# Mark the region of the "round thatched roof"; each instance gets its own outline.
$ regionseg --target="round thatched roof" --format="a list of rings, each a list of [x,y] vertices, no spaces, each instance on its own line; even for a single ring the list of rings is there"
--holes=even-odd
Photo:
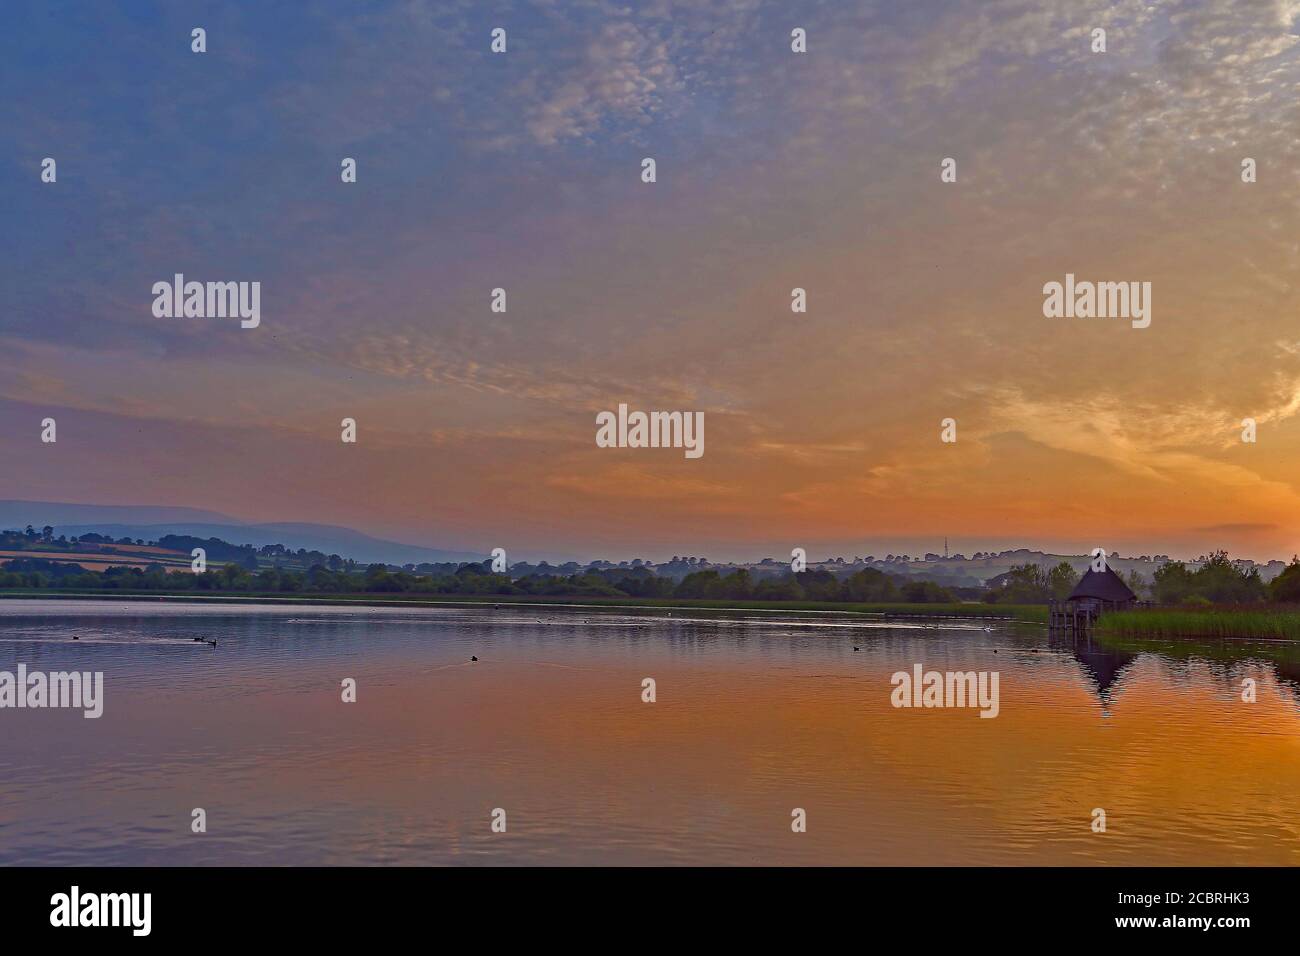
[[[1072,591],[1067,600],[1084,599],[1095,599],[1112,602],[1136,601],[1136,596],[1113,569],[1107,566],[1104,571],[1099,573],[1089,568]]]

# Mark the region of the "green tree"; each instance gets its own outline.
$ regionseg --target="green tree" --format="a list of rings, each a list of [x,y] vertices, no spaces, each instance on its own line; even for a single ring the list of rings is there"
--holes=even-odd
[[[787,574],[778,578],[765,578],[759,582],[754,591],[754,599],[768,601],[796,601],[804,599],[805,595],[802,588],[794,575]]]
[[[1182,562],[1167,562],[1154,571],[1152,591],[1156,601],[1161,604],[1179,604],[1195,593],[1192,574]]]
[[[1056,600],[1065,600],[1073,590],[1081,577],[1069,563],[1062,561],[1049,571],[1047,575],[1047,585]]]
[[[854,602],[896,602],[900,600],[899,589],[891,577],[878,569],[866,568],[855,573],[842,583],[841,594],[844,600]]]
[[[683,598],[700,599],[720,596],[720,587],[721,579],[719,573],[715,570],[706,570],[689,573],[678,585],[674,592],[674,596]]]
[[[903,601],[910,603],[950,603],[955,601],[954,595],[947,589],[932,581],[926,580],[917,580],[904,583],[901,587],[901,594]]]
[[[1229,558],[1225,551],[1219,551],[1212,554],[1206,562],[1192,574],[1194,592],[1215,603],[1247,603],[1262,600],[1266,590],[1256,568],[1252,567],[1248,570],[1237,567]]]
[[[834,601],[839,599],[840,584],[831,572],[823,568],[810,571],[806,570],[795,574],[796,579],[804,594],[808,600],[824,601]]]
[[[730,599],[746,600],[753,597],[753,584],[750,573],[747,569],[741,568],[728,575],[720,582],[723,596]]]
[[[1026,604],[1045,603],[1052,599],[1053,593],[1048,574],[1039,565],[1032,563],[1011,567],[1007,573],[1006,583],[1000,591],[995,592],[997,601],[1001,603]]]
[[[1273,601],[1291,603],[1300,603],[1300,557],[1293,557],[1293,561],[1269,584],[1270,595]]]
[[[1122,576],[1126,584],[1134,594],[1140,598],[1149,590],[1148,584],[1137,569],[1131,569]]]

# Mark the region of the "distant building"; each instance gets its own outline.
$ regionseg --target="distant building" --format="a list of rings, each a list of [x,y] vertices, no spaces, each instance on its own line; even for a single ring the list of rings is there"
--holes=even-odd
[[[991,589],[1007,587],[1012,576],[1011,571],[1006,571],[985,580],[985,586]]]

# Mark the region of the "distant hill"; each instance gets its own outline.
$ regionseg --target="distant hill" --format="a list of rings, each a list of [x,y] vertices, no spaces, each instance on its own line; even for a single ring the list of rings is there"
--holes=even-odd
[[[335,554],[364,563],[378,562],[396,564],[483,561],[488,555],[431,548],[380,539],[346,527],[306,523],[249,524],[223,514],[198,509],[142,506],[105,506],[0,500],[0,528],[52,525],[57,535],[79,536],[90,532],[133,539],[156,540],[166,534],[189,535],[205,538],[218,538],[232,544],[281,544],[294,550],[301,548]]]
[[[270,544],[281,544],[293,550],[301,548],[335,554],[364,563],[378,562],[395,564],[482,561],[487,555],[427,548],[379,539],[348,528],[309,524],[230,525],[205,523],[143,524],[113,524],[96,523],[84,525],[55,525],[56,534],[79,535],[92,531],[120,538],[156,540],[164,535],[171,534],[220,539],[231,544],[260,546]]]
[[[241,525],[242,521],[227,515],[207,510],[184,507],[93,505],[70,503],[12,500],[0,500],[0,528],[21,528],[30,523],[39,529],[43,525],[58,526],[62,525],[104,523],[150,525],[155,524],[194,522]]]

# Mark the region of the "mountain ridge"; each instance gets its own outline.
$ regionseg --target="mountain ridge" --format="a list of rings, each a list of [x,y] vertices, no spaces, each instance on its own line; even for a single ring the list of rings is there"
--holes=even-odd
[[[280,544],[293,549],[302,548],[343,555],[363,563],[376,562],[393,564],[480,561],[488,556],[474,552],[427,547],[379,538],[349,527],[305,522],[251,523],[217,512],[185,507],[157,506],[97,505],[0,499],[0,528],[21,528],[28,524],[54,527],[55,533],[76,536],[92,532],[136,539],[155,540],[168,534],[218,538],[232,544]]]

